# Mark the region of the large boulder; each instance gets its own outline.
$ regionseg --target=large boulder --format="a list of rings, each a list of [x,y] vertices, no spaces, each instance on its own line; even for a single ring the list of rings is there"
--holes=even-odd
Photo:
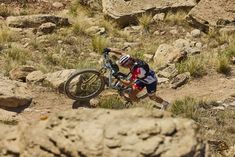
[[[120,156],[125,157],[147,157],[151,156],[178,157],[188,156],[192,157],[205,156],[205,145],[199,137],[196,131],[197,127],[195,123],[191,120],[179,118],[173,118],[169,116],[169,114],[156,110],[150,110],[142,108],[133,108],[135,109],[117,110],[91,109],[82,109],[74,110],[58,113],[48,119],[32,124],[20,124],[24,126],[17,127],[22,129],[17,132],[13,131],[5,133],[4,137],[0,137],[0,156],[6,156],[13,152],[18,156],[29,157],[35,156],[40,157],[66,156],[79,157],[83,156],[92,157],[116,157]],[[9,140],[9,136],[12,136],[11,140]]]
[[[27,88],[26,84],[19,82],[10,80],[6,78],[2,77],[0,77],[0,107],[9,107],[13,108],[21,106],[30,105],[32,98],[28,89]]]
[[[103,8],[103,12],[118,22],[123,25],[127,25],[131,23],[136,21],[136,15],[140,15],[146,12],[152,11],[150,12],[154,13],[165,12],[170,10],[185,9],[190,9],[196,5],[197,4],[196,0],[145,0],[125,0],[121,1],[113,0],[103,0],[102,2]]]
[[[65,82],[72,73],[76,71],[75,69],[66,69],[68,70],[63,70],[51,73],[46,74],[44,80],[43,79],[43,84],[53,88],[57,90],[62,93],[63,93],[64,85]]]
[[[201,0],[198,4],[198,5],[193,8],[188,15],[188,17],[187,18],[190,23],[196,27],[206,32],[208,31],[210,26],[216,26],[222,27],[228,25],[234,26],[235,28],[235,1],[233,0],[207,0]]]
[[[45,14],[38,14],[40,15],[35,15],[17,16],[11,16],[6,19],[8,20],[6,20],[9,27],[24,28],[33,28],[38,27],[44,23],[48,23],[49,22],[53,23],[57,26],[68,26],[70,25],[68,19],[68,18],[61,17],[53,15]]]
[[[163,66],[168,65],[166,64],[173,62],[176,57],[181,55],[181,51],[175,47],[171,45],[165,44],[161,44],[158,48],[156,52],[155,53],[154,58],[154,62],[159,66]]]

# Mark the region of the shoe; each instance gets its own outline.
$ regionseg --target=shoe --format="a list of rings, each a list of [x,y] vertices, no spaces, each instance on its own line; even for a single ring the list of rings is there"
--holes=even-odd
[[[161,108],[162,111],[164,111],[169,107],[170,103],[166,101],[163,101],[161,105],[162,105]]]

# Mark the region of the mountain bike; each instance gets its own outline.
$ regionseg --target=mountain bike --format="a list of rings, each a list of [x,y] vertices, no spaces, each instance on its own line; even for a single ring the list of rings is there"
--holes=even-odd
[[[130,78],[130,73],[126,74],[123,73],[119,71],[119,68],[117,64],[110,58],[109,53],[105,52],[103,54],[103,62],[102,66],[99,70],[93,69],[87,69],[79,71],[77,71],[69,76],[69,77],[65,83],[64,88],[65,94],[70,98],[74,100],[86,101],[98,96],[100,93],[106,89],[113,89],[117,91],[121,97],[122,97],[126,100],[126,104],[132,103],[132,102],[128,95],[132,89],[130,86],[126,87],[120,82],[121,78],[123,80],[129,80]],[[138,96],[137,94],[138,99],[143,99],[148,96],[146,90],[141,91]]]

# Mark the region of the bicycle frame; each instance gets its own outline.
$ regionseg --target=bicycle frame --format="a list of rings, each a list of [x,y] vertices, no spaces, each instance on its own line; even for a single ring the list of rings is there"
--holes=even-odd
[[[109,72],[108,83],[108,87],[113,89],[120,90],[117,88],[116,84],[117,85],[115,82],[116,85],[113,85],[112,83],[112,79],[114,71],[114,70],[111,65],[112,62],[110,58],[108,53],[104,53],[103,57],[104,56],[103,66],[99,71],[103,76],[108,70]]]

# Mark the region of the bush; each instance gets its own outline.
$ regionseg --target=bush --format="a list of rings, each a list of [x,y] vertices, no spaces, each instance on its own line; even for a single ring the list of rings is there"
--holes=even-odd
[[[112,109],[121,109],[125,108],[125,106],[123,102],[118,96],[110,96],[102,98],[100,103],[99,107],[103,108]]]
[[[9,29],[4,26],[2,27],[0,27],[0,43],[2,43],[9,42],[13,40],[13,34]]]
[[[6,6],[1,6],[0,4],[0,16],[5,17],[12,15],[12,11],[11,13],[12,10]]]
[[[187,13],[184,11],[178,11],[176,12],[171,12],[167,13],[165,20],[167,22],[173,25],[183,25],[187,24],[186,19],[185,21]]]
[[[13,48],[8,49],[5,51],[3,56],[5,64],[4,62],[4,71],[5,75],[8,75],[10,70],[15,67],[21,65],[25,65],[27,61],[31,59],[31,53],[27,50],[22,48],[16,47],[11,47]]]
[[[204,75],[205,74],[206,74],[205,64],[204,59],[202,56],[193,56],[182,62],[177,64],[177,66],[176,66],[179,72],[179,73],[190,72],[190,75],[194,77],[200,77]]]
[[[193,98],[189,97],[186,97],[182,100],[177,100],[174,102],[173,103],[170,109],[171,111],[172,112],[177,115],[182,115],[183,117],[190,118],[196,121],[198,121],[200,116],[201,111],[200,113],[199,109],[200,105],[202,102],[197,101]]]
[[[102,54],[104,48],[107,47],[108,47],[108,42],[106,38],[99,36],[95,36],[94,38],[93,36],[92,42],[93,50],[98,53],[101,54]]]
[[[72,29],[73,33],[77,35],[82,34],[86,34],[85,31],[85,30],[87,27],[84,23],[80,22],[76,22],[73,26]]]
[[[218,55],[217,61],[218,59],[217,63],[217,67],[216,68],[217,72],[222,73],[227,75],[230,74],[231,70],[230,64],[229,57],[228,57],[224,54],[220,55]]]
[[[149,31],[149,28],[152,21],[152,15],[150,14],[142,14],[142,16],[138,18],[138,21],[141,26],[142,26],[145,31]]]

